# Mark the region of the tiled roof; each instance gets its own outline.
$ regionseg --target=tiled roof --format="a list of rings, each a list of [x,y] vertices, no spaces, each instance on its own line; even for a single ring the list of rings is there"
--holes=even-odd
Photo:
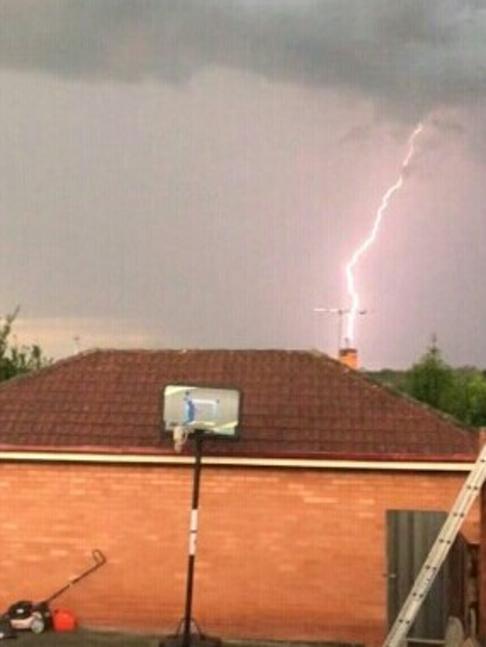
[[[183,383],[239,387],[243,394],[243,407],[239,441],[207,441],[207,452],[224,455],[437,460],[471,460],[477,454],[477,433],[418,403],[376,384],[358,372],[348,369],[329,357],[315,352],[267,350],[179,350],[141,351],[99,350],[85,353],[59,362],[34,374],[3,383],[0,388],[0,446],[35,447],[58,449],[94,447],[112,451],[172,451],[166,434],[161,434],[160,411],[160,394],[166,384]]]

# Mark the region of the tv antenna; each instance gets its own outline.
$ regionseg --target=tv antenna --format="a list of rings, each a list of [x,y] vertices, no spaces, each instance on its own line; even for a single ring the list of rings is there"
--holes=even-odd
[[[337,354],[339,357],[339,351],[343,346],[343,341],[346,348],[350,346],[351,340],[344,338],[343,340],[343,330],[345,317],[350,314],[351,310],[350,308],[331,308],[318,307],[314,308],[314,313],[332,314],[338,316],[338,324],[337,333],[338,337],[337,342]],[[357,311],[357,315],[364,315],[368,313],[368,309],[361,309]]]

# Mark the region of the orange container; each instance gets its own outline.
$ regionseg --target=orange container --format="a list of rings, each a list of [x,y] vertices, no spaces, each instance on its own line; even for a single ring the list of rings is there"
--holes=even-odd
[[[77,623],[74,615],[71,611],[64,609],[55,609],[53,612],[53,627],[55,631],[64,632],[75,631]]]

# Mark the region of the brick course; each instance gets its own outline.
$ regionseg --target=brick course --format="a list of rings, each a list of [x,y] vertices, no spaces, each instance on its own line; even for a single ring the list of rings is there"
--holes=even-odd
[[[462,474],[207,467],[203,473],[194,614],[206,631],[227,637],[359,641],[378,646],[386,628],[386,539],[385,516],[387,509],[448,510],[466,477]],[[121,466],[11,462],[0,464],[0,491],[6,506],[0,522],[0,606],[4,607],[18,599],[42,599],[89,564],[91,548],[100,548],[107,555],[108,565],[59,599],[58,605],[74,609],[83,625],[155,631],[173,631],[183,611],[186,568],[187,535],[192,473],[189,468],[178,466]],[[479,511],[475,506],[463,529],[469,540],[479,541]]]

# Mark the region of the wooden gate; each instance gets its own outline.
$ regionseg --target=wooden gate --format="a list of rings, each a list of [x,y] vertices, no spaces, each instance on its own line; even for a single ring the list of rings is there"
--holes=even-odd
[[[388,611],[388,622],[390,627],[404,602],[423,563],[447,516],[446,512],[390,510],[387,514],[387,545]],[[433,585],[409,634],[409,638],[417,640],[443,640],[449,611],[449,560],[446,560]]]

